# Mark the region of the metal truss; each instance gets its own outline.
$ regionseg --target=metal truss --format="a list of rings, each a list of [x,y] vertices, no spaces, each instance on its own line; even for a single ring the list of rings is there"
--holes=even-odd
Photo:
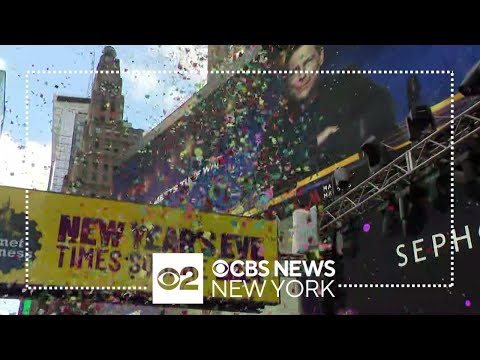
[[[421,175],[423,171],[437,159],[448,156],[451,151],[458,153],[459,144],[480,130],[480,100],[468,109],[453,119],[454,124],[453,133],[449,122],[427,137],[412,146],[401,155],[361,183],[329,204],[324,209],[321,230],[328,228],[347,215],[360,215],[385,203],[385,193],[398,193],[404,191],[417,176]]]

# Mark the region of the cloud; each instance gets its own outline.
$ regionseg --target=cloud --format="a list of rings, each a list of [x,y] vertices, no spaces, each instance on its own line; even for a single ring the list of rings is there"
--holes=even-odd
[[[41,190],[47,190],[50,169],[51,157],[51,144],[46,145],[31,141],[28,142],[26,148],[20,143],[15,142],[8,133],[3,133],[0,138],[0,185]]]
[[[134,66],[130,66],[127,72],[123,74],[124,81],[128,82],[128,92],[124,95],[134,101],[145,102],[157,109],[160,117],[157,121],[161,120],[172,112],[195,93],[200,88],[206,83],[208,67],[207,57],[208,51],[208,46],[186,45],[180,46],[146,46],[145,56],[140,62],[137,58]],[[158,73],[148,73],[149,70],[163,70],[177,72],[168,74]]]
[[[2,58],[0,58],[0,70],[5,70],[7,69],[7,65],[6,61]]]

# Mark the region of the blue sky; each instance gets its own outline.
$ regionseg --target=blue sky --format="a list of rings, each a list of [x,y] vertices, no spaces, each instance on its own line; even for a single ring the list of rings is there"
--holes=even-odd
[[[24,77],[27,70],[91,70],[93,61],[95,68],[104,46],[0,46],[0,64],[6,67],[7,75],[5,131],[11,134],[17,142],[23,138],[24,111]],[[125,117],[137,127],[147,130],[156,125],[201,86],[206,78],[206,72],[199,70],[199,74],[186,80],[182,76],[174,74],[168,75],[134,76],[127,73],[124,75]],[[46,74],[32,77],[30,83],[30,95],[32,102],[30,108],[30,118],[31,140],[46,143],[51,141],[52,100],[54,94],[77,96],[89,96],[90,75],[64,75]],[[180,64],[188,69],[193,69],[192,62],[199,64],[196,68],[206,70],[206,46],[193,48],[187,45],[178,46],[138,45],[132,46],[114,45],[121,62],[121,69],[138,70],[176,70]]]
[[[22,177],[35,178],[42,178],[41,184],[33,183],[34,187],[43,188],[51,151],[53,96],[58,95],[89,97],[92,79],[87,74],[41,74],[30,76],[29,96],[31,101],[30,109],[28,154],[17,152],[23,150],[18,146],[25,145],[25,75],[27,70],[90,70],[95,69],[105,45],[39,46],[0,45],[0,68],[6,70],[7,74],[5,122],[0,147],[0,185],[28,186],[33,184]],[[125,97],[125,109],[124,118],[129,120],[134,126],[148,131],[160,122],[206,83],[207,69],[207,46],[171,45],[112,45],[116,49],[122,70],[129,69],[123,76],[123,88],[122,92]],[[154,70],[162,70],[177,71],[180,67],[192,73],[186,77],[178,74],[135,74],[131,71]],[[26,155],[29,159],[30,167],[20,166],[18,158]]]

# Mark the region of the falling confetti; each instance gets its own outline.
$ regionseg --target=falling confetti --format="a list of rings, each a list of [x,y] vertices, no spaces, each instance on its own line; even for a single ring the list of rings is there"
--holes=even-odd
[[[365,223],[363,226],[363,230],[366,234],[367,233],[370,231],[371,227],[372,226],[368,223]]]

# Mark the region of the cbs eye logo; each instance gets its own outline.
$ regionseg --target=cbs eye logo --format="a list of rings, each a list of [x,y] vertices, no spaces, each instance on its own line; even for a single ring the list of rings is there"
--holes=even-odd
[[[167,290],[175,290],[178,286],[180,290],[198,290],[198,284],[192,284],[198,277],[198,270],[194,267],[185,267],[179,272],[173,268],[165,268],[160,271],[157,277],[158,284],[162,289]],[[181,280],[181,274],[188,275]]]
[[[152,300],[153,304],[203,304],[203,253],[199,253],[177,254],[170,253],[166,254],[152,254],[153,269],[152,284]]]

